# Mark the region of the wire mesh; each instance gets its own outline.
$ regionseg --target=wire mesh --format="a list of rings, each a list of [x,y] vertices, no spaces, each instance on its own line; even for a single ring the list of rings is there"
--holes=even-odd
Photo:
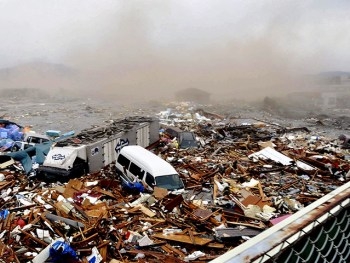
[[[266,262],[272,263],[275,262],[294,263],[301,262],[340,263],[346,263],[350,262],[350,246],[349,242],[350,232],[350,206],[348,205],[345,207],[340,206],[336,214],[328,211],[328,218],[313,228],[308,232],[304,232],[295,242],[290,244],[284,249],[270,258]]]

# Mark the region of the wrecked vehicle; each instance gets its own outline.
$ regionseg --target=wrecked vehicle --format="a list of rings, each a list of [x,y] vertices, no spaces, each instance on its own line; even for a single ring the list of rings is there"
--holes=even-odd
[[[48,181],[58,180],[61,181],[67,181],[71,178],[76,178],[86,174],[88,170],[86,151],[86,147],[84,146],[76,147],[69,146],[65,147],[53,147],[48,153],[43,164],[44,165],[39,166],[36,172],[37,177],[40,179],[44,179]]]
[[[183,131],[179,128],[174,126],[168,127],[163,128],[164,132],[165,135],[171,139],[178,138],[180,133]]]
[[[15,151],[24,150],[37,144],[40,144],[51,141],[49,140],[51,139],[47,136],[42,134],[30,132],[24,134],[24,137],[22,141],[15,141],[11,149],[11,151]]]
[[[166,189],[171,191],[184,189],[184,185],[177,172],[170,163],[159,157],[153,153],[140,146],[134,145],[130,145],[122,148],[117,158],[116,165],[117,173],[119,174],[122,181],[125,185],[138,181],[142,181],[146,185],[147,189],[152,191],[155,186]]]
[[[197,148],[199,147],[199,143],[197,142],[196,137],[194,133],[189,131],[184,131],[177,127],[173,126],[168,126],[163,129],[164,130],[163,134],[171,140],[176,139],[176,140],[178,144],[178,148],[182,149],[191,148]]]
[[[180,149],[193,148],[198,148],[199,146],[198,142],[197,142],[195,134],[192,132],[182,132],[180,133],[179,134],[179,139],[178,137],[179,147]]]
[[[0,119],[0,151],[4,152],[8,151],[17,152],[15,151],[25,150],[37,144],[41,144],[45,142],[49,142],[51,140],[49,136],[31,131],[28,127],[23,127],[13,122],[8,120]]]
[[[13,141],[15,146],[11,152],[10,147],[5,154],[20,162],[26,174],[47,180],[55,180],[63,182],[71,178],[79,177],[88,173],[96,172],[107,165],[115,162],[117,154],[123,146],[131,144],[137,144],[145,147],[157,142],[159,138],[159,123],[157,119],[151,118],[145,118],[136,116],[113,121],[109,124],[104,126],[95,126],[90,129],[86,129],[76,135],[74,131],[70,131],[62,134],[57,130],[48,130],[45,135],[32,132],[28,132],[24,134],[24,139],[20,141]]]

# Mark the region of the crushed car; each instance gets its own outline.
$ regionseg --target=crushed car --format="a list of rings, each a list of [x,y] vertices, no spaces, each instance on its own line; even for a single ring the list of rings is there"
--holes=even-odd
[[[181,149],[194,148],[199,148],[199,144],[196,138],[196,136],[194,132],[188,131],[184,131],[177,127],[173,126],[166,126],[161,130],[161,134],[163,134],[163,141],[167,138],[169,138],[169,140],[176,140],[177,144],[176,146]]]

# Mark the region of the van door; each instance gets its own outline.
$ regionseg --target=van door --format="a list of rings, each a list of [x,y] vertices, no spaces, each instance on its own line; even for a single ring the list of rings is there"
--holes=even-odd
[[[143,180],[144,171],[137,165],[135,163],[131,162],[130,164],[129,171],[132,175],[134,177],[140,180],[140,181]]]
[[[154,178],[153,181],[149,179],[148,180],[150,183],[149,185],[146,180],[148,179],[147,174],[149,175],[149,173],[146,173],[143,169],[136,164],[132,162],[131,161],[129,168],[127,172],[129,173],[128,176],[131,176],[137,180],[141,182],[146,182],[147,186],[148,189],[150,190],[154,189],[152,187],[154,183]],[[153,176],[152,177],[153,179]]]
[[[154,188],[155,182],[154,176],[147,172],[145,176],[144,181],[148,186],[151,191]]]
[[[121,154],[119,154],[117,160],[116,164],[117,164],[118,173],[120,174],[122,181],[126,184],[129,182],[133,182],[134,180],[133,176],[132,178],[130,171],[129,173],[130,160],[123,155]]]

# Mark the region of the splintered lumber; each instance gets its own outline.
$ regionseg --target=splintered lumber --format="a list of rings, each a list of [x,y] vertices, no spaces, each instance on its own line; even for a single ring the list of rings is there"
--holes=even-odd
[[[177,257],[169,255],[165,255],[159,252],[150,251],[138,250],[134,249],[126,252],[126,253],[133,254],[137,254],[141,253],[148,256],[151,256],[157,259],[158,260],[162,260],[162,262],[167,263],[183,263],[184,261]]]
[[[176,254],[178,256],[182,259],[186,256],[182,251],[168,244],[166,244],[162,246],[162,249],[168,253],[171,254]]]
[[[137,209],[138,207],[140,211],[146,215],[150,217],[152,217],[156,216],[156,213],[155,213],[143,205],[142,204],[138,204],[140,205],[137,205]]]
[[[71,242],[71,245],[77,247],[84,247],[86,245],[95,238],[98,237],[98,233],[96,233],[80,241],[75,242]]]
[[[142,221],[152,222],[161,223],[165,223],[166,221],[167,220],[156,218],[152,218],[140,217],[139,220]]]
[[[0,255],[4,255],[6,251],[8,248],[0,239]]]
[[[9,182],[0,182],[0,191],[3,189],[13,186],[15,183],[15,181],[11,181]]]
[[[213,242],[214,243],[210,243],[206,246],[212,248],[222,249],[226,246],[225,245],[221,243]]]
[[[47,243],[35,237],[29,233],[26,232],[19,229],[20,232],[36,242],[37,243],[38,243],[44,246],[45,248],[48,244]]]
[[[153,235],[153,237],[157,238],[162,239],[173,241],[177,241],[178,242],[191,244],[195,245],[199,245],[203,246],[213,241],[213,239],[197,237],[198,236],[193,236],[178,234],[174,234],[176,235],[170,234],[166,235],[162,233],[158,233]]]

